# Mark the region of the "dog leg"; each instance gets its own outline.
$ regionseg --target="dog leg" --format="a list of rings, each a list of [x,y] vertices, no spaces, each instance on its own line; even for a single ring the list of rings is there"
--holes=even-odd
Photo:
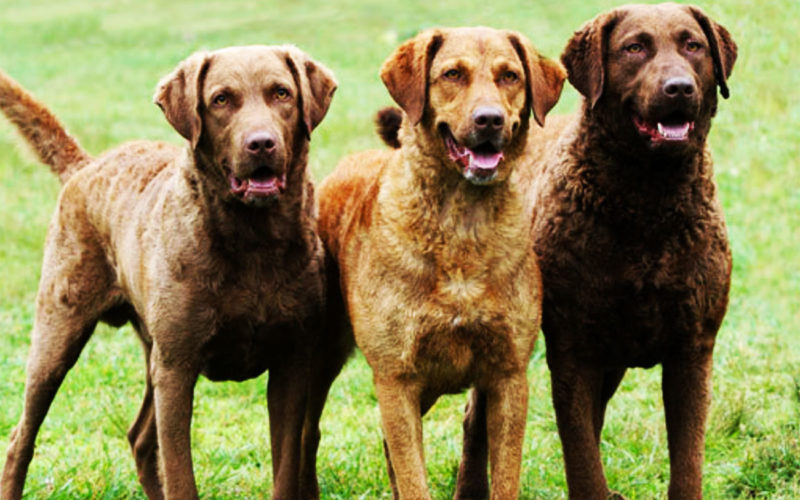
[[[398,498],[403,499],[423,500],[431,498],[428,490],[422,443],[422,430],[419,389],[412,384],[395,380],[385,381],[376,378],[375,385],[381,416],[383,430],[389,453],[388,466],[393,469],[396,479]]]
[[[290,500],[297,499],[299,492],[300,463],[302,432],[307,409],[310,359],[306,352],[300,352],[287,358],[278,365],[270,368],[267,394],[270,424],[273,479],[273,499]],[[305,347],[297,346],[302,351]]]
[[[392,462],[390,453],[386,439],[383,439],[383,445],[384,453],[387,465],[387,470],[390,482],[392,493],[392,497],[396,500],[400,498],[397,486],[397,482]],[[429,392],[423,392],[420,403],[420,417],[424,417],[436,401],[439,396]]]
[[[321,435],[319,427],[320,420],[330,387],[342,369],[354,347],[354,341],[351,335],[330,335],[320,334],[321,340],[315,352],[311,367],[308,402],[303,430],[300,469],[300,500],[317,500],[320,496],[316,470],[316,459]],[[337,338],[335,345],[331,345],[323,340]]]
[[[527,413],[528,393],[527,375],[523,371],[496,384],[487,391],[486,399],[488,438],[491,473],[491,500],[518,499],[522,451]]]
[[[181,359],[180,362],[171,356],[170,363],[166,363],[160,351],[160,346],[156,343],[153,348],[151,369],[154,388],[154,398],[159,457],[163,468],[163,487],[165,496],[170,499],[198,499],[192,465],[190,434],[194,388],[200,372],[191,360]],[[182,352],[191,352],[190,350],[177,348]],[[176,348],[170,344],[170,349]]]
[[[164,497],[161,483],[158,474],[158,445],[156,428],[155,411],[153,403],[153,388],[150,371],[151,346],[143,341],[146,365],[146,392],[140,410],[134,422],[128,432],[128,438],[136,464],[138,477],[144,491],[150,500],[159,500]]]
[[[487,472],[488,462],[488,445],[486,411],[486,393],[475,388],[470,393],[470,397],[465,410],[465,416],[463,424],[463,436],[462,457],[457,477],[455,500],[483,500],[489,496],[489,485]]]
[[[92,243],[92,235],[84,228],[70,225],[78,218],[74,212],[74,205],[63,201],[54,219],[45,250],[37,299],[36,314],[26,369],[26,381],[23,412],[19,422],[12,434],[0,484],[0,496],[3,500],[20,498],[29,464],[33,455],[36,435],[65,376],[75,363],[91,335],[102,312],[112,305],[108,303],[113,281],[103,251]]]
[[[40,297],[37,315],[32,337],[32,342],[26,368],[26,380],[23,412],[19,422],[12,433],[0,484],[0,498],[7,500],[21,498],[28,467],[33,456],[36,436],[54,398],[66,375],[78,359],[79,355],[95,328],[96,320],[88,321],[82,316],[75,316],[77,308],[68,309],[58,300],[47,301]],[[49,307],[40,306],[46,302]]]
[[[684,354],[663,363],[662,386],[665,410],[670,460],[670,479],[668,498],[673,499],[702,499],[702,467],[704,448],[705,421],[710,398],[709,391],[712,363],[712,352],[710,348],[701,353]]]
[[[600,413],[603,373],[602,369],[590,367],[567,356],[555,360],[554,348],[548,350],[548,362],[551,374],[552,395],[562,447],[570,500],[605,500],[609,493],[603,470],[597,437],[599,433],[596,427]]]

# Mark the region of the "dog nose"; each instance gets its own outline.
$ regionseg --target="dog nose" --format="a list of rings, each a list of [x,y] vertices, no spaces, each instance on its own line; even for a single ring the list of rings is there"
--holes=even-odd
[[[663,90],[668,97],[691,96],[695,91],[695,87],[694,83],[690,78],[684,77],[674,77],[669,79],[664,83]]]
[[[266,132],[255,132],[248,135],[245,140],[245,148],[247,152],[254,155],[267,154],[273,152],[276,146],[276,142],[273,134]]]
[[[501,110],[495,107],[481,106],[476,108],[472,115],[473,121],[478,130],[497,130],[502,128],[504,124],[504,116]]]

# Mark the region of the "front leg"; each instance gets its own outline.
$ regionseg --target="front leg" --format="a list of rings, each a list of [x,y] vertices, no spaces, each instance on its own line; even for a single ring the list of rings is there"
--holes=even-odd
[[[702,499],[702,468],[704,448],[705,421],[710,398],[709,389],[712,366],[712,347],[701,352],[680,354],[671,358],[663,363],[662,388],[665,410],[670,460],[670,480],[668,498],[673,499]]]
[[[375,378],[375,385],[381,416],[383,430],[391,463],[387,464],[394,473],[400,499],[423,500],[431,498],[428,489],[423,453],[422,438],[422,426],[420,408],[420,389],[412,383],[395,379],[381,379]]]
[[[298,498],[299,492],[301,445],[303,426],[307,409],[310,369],[310,358],[301,346],[296,346],[301,351],[292,356],[287,356],[278,364],[270,368],[268,387],[268,408],[269,412],[273,477],[273,489],[272,498],[279,500],[292,500]]]
[[[524,371],[499,381],[487,391],[486,402],[486,414],[491,473],[491,500],[513,499],[518,497],[521,463],[527,412],[528,394],[527,378]]]
[[[597,368],[590,367],[566,353],[557,353],[555,348],[548,345],[547,358],[551,376],[552,396],[564,458],[569,498],[576,500],[605,500],[610,493],[604,476],[598,441],[599,431],[595,430],[595,422],[601,402],[603,371]]]
[[[196,364],[183,359],[179,361],[176,356],[166,356],[161,352],[161,348],[157,343],[154,347],[151,368],[152,374],[158,447],[163,476],[163,488],[166,499],[194,499],[198,498],[192,464],[190,435],[193,399],[193,392],[199,373]]]

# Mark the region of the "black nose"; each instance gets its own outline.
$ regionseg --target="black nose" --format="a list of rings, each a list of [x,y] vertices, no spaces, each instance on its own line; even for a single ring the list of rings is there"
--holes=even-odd
[[[502,128],[504,124],[504,116],[501,110],[495,107],[481,106],[476,108],[472,116],[474,124],[478,130],[498,130]]]
[[[247,152],[254,155],[267,154],[271,153],[275,150],[276,144],[275,138],[273,134],[268,132],[255,132],[248,135],[245,139],[245,148]]]
[[[685,77],[674,77],[668,79],[664,84],[663,91],[668,97],[691,96],[695,91],[695,85],[692,79]]]

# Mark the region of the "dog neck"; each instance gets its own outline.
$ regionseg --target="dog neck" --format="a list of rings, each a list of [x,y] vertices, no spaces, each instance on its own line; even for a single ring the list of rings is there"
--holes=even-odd
[[[470,183],[453,167],[444,163],[441,157],[424,153],[431,146],[418,142],[406,141],[404,147],[397,151],[389,169],[379,199],[383,212],[390,215],[389,220],[394,230],[408,232],[418,235],[413,243],[419,253],[442,257],[454,253],[452,262],[461,263],[473,259],[480,262],[487,261],[497,254],[521,247],[515,241],[529,237],[530,220],[525,217],[523,196],[516,182],[516,172],[504,180],[492,185],[480,186]],[[506,254],[512,260],[519,256]]]
[[[698,228],[709,222],[709,214],[718,211],[711,156],[706,146],[686,156],[661,158],[641,157],[620,150],[619,139],[609,137],[611,132],[604,122],[585,110],[562,134],[560,144],[549,153],[554,170],[549,175],[572,180],[559,183],[564,191],[553,194],[568,201],[571,206],[614,227],[625,228],[624,232],[632,237],[660,239],[663,235],[676,233],[665,228],[685,228],[688,234],[699,234]]]
[[[688,191],[711,181],[711,158],[705,142],[710,124],[710,116],[698,122],[698,140],[682,150],[668,151],[654,149],[644,143],[628,123],[629,119],[619,106],[605,106],[602,100],[592,109],[584,102],[582,115],[572,133],[569,149],[584,182],[591,186],[604,196],[611,196],[618,200],[641,201],[644,205],[658,206],[658,199],[672,204],[676,196],[685,196]]]
[[[202,152],[189,150],[182,161],[177,189],[178,197],[199,208],[197,228],[214,237],[210,241],[221,242],[219,250],[239,254],[244,251],[275,253],[284,253],[289,249],[297,249],[298,245],[306,247],[313,245],[315,240],[313,230],[315,223],[313,208],[313,189],[307,177],[306,166],[307,146],[293,160],[288,170],[286,191],[273,204],[263,207],[248,206],[231,195],[227,180],[222,173],[221,167],[212,163]]]

